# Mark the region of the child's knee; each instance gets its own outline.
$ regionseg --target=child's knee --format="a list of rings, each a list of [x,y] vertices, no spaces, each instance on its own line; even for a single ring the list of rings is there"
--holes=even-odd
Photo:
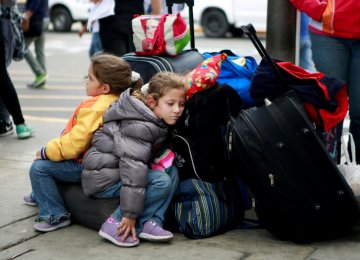
[[[32,164],[29,171],[30,176],[33,176],[38,170],[39,169],[38,164],[38,160],[35,160]]]
[[[171,186],[172,181],[170,177],[167,173],[160,171],[152,170],[152,171],[147,174],[150,174],[151,175],[151,179],[148,183],[148,185],[151,185],[153,189],[156,189],[158,193],[159,192],[165,195],[165,196],[170,192],[171,188],[172,184]]]
[[[160,182],[159,184],[166,194],[169,193],[172,185],[171,186],[172,181],[168,174],[164,173],[161,177]]]
[[[30,178],[33,178],[43,170],[44,166],[43,160],[35,160],[32,164],[29,171]]]

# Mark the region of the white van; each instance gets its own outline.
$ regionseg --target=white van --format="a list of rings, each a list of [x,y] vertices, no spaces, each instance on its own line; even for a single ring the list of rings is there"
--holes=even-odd
[[[257,31],[262,32],[266,32],[267,0],[195,0],[194,7],[194,22],[198,23],[202,26],[205,36],[210,37],[224,37],[227,32],[241,33],[240,27],[249,23],[253,24]],[[186,6],[180,14],[184,17],[188,18],[188,9]]]
[[[70,31],[73,23],[78,22],[85,22],[88,18],[90,6],[89,0],[49,0],[50,19],[53,25],[54,31]]]

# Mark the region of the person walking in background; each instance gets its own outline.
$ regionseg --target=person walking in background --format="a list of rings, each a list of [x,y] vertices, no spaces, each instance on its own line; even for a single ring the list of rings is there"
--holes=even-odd
[[[174,237],[172,233],[163,229],[165,213],[177,188],[178,180],[178,173],[175,166],[171,166],[175,155],[167,149],[162,153],[161,146],[166,139],[169,125],[174,125],[184,111],[186,87],[183,78],[171,72],[161,72],[152,77],[149,83],[138,89],[129,89],[124,92],[116,103],[111,106],[104,116],[104,126],[95,132],[91,147],[85,155],[83,163],[84,167],[82,175],[82,186],[86,195],[91,195],[99,199],[110,198],[120,198],[120,205],[114,212],[102,225],[99,235],[118,246],[125,247],[131,247],[139,244],[138,237],[146,240],[157,241],[168,241]],[[162,154],[156,164],[150,164],[158,153]],[[162,164],[158,162],[167,162]],[[147,168],[151,165],[151,169]]]
[[[335,1],[329,0],[289,0],[299,10],[306,13],[311,19],[309,25],[310,36],[312,45],[313,59],[317,70],[324,73],[343,80],[347,83],[347,89],[349,101],[350,131],[354,137],[356,149],[356,162],[360,163],[360,75],[359,71],[360,65],[360,0],[339,0]],[[338,163],[340,158],[340,140],[342,133],[342,123],[337,126],[338,159]]]
[[[7,110],[1,98],[0,99],[0,137],[6,136],[12,134],[13,134],[14,131],[12,123],[10,117],[10,115]]]
[[[32,71],[35,75],[35,79],[33,83],[26,85],[31,88],[36,88],[45,87],[47,75],[45,56],[45,35],[44,31],[47,29],[49,22],[49,17],[48,0],[27,0],[26,5],[26,10],[23,16],[23,28],[27,49],[28,50],[25,58],[29,65]],[[36,56],[34,57],[33,53],[29,50],[32,43],[34,43],[35,51]]]
[[[144,5],[145,13],[148,14],[154,14],[152,11],[152,1],[150,0],[144,0]],[[174,4],[172,9],[172,13],[175,14],[179,12],[184,8],[184,4]],[[168,9],[166,4],[166,0],[161,0],[161,7],[160,12],[161,14],[165,14],[168,13]],[[154,12],[157,13],[157,11]]]
[[[89,54],[90,58],[95,54],[102,51],[102,46],[100,37],[99,32],[99,22],[98,20],[114,14],[114,4],[115,6],[114,0],[91,0],[93,5],[91,6],[88,19],[79,32],[80,38],[86,31],[90,31],[92,33],[91,46],[90,44]]]
[[[118,0],[114,0],[115,5],[114,10],[114,15],[99,19],[100,27],[99,33],[102,45],[104,52],[113,54],[117,56],[121,56],[127,53],[135,51],[133,41],[132,20],[135,15],[140,14],[138,15],[144,14],[144,0],[134,0],[128,1]],[[152,0],[152,8],[153,14],[160,14],[161,0]]]
[[[316,72],[315,66],[314,64],[312,52],[311,47],[311,41],[308,30],[309,18],[304,12],[301,12],[301,16],[300,35],[300,59],[299,66],[303,68],[309,72]]]
[[[35,220],[34,229],[43,232],[49,232],[70,225],[70,215],[67,210],[57,188],[56,182],[60,181],[64,182],[77,183],[81,181],[82,163],[82,159],[83,155],[89,147],[94,133],[103,123],[102,117],[111,104],[116,100],[122,92],[133,85],[142,85],[142,80],[132,81],[132,72],[129,64],[122,59],[111,55],[95,55],[92,59],[88,71],[86,83],[86,93],[90,98],[82,102],[75,110],[64,129],[60,137],[50,140],[45,147],[36,153],[36,158],[31,167],[29,173],[33,193],[24,197],[24,202],[29,205],[36,205],[39,207],[38,214]]]
[[[12,40],[15,34],[13,24],[10,24],[14,21],[10,21],[10,17],[17,17],[11,14],[13,12],[17,12],[16,1],[14,0],[0,0],[0,71],[0,97],[6,108],[12,117],[13,121],[16,126],[16,131],[18,139],[25,139],[31,137],[34,131],[33,128],[25,124],[25,121],[22,112],[17,94],[8,72],[7,70],[7,66],[10,65],[12,54],[8,52],[14,52],[14,49],[9,44],[14,41]],[[11,131],[10,126],[5,124],[5,127],[8,127],[6,131]]]
[[[173,14],[175,14],[179,12],[184,8],[184,4],[173,4],[172,11]],[[166,0],[162,0],[161,7],[161,13],[164,14],[168,13],[168,8],[166,4]]]

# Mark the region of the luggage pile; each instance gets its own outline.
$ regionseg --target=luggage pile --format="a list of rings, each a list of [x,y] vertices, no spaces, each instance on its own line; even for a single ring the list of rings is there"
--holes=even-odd
[[[239,226],[244,220],[244,213],[250,204],[257,214],[260,225],[280,239],[301,243],[305,243],[338,237],[348,232],[360,220],[360,209],[352,190],[338,169],[332,157],[335,143],[330,137],[337,123],[344,119],[347,109],[346,91],[344,83],[320,73],[310,74],[292,64],[271,59],[258,39],[252,25],[244,26],[243,31],[248,35],[263,58],[259,66],[252,57],[241,57],[227,50],[202,55],[195,48],[192,14],[193,0],[166,0],[170,11],[173,3],[185,3],[189,6],[191,49],[180,51],[175,55],[160,53],[153,55],[144,52],[127,54],[123,57],[131,66],[133,70],[139,72],[146,83],[158,71],[170,71],[185,74],[189,84],[188,99],[185,111],[172,130],[171,144],[180,176],[180,184],[168,214],[172,227],[179,230],[188,238],[202,238],[212,236]],[[59,186],[61,193],[73,220],[97,231],[106,218],[119,204],[119,199],[97,200],[86,198],[79,186]]]
[[[277,75],[279,86],[272,86],[280,92],[275,93],[270,91],[263,104],[243,111],[237,116],[231,118],[227,135],[229,153],[234,167],[243,181],[249,188],[253,195],[253,206],[262,225],[280,239],[289,240],[299,243],[305,243],[342,236],[358,223],[360,215],[359,206],[356,201],[353,192],[345,180],[320,139],[313,124],[304,108],[303,101],[299,99],[300,95],[289,87],[284,80],[284,72],[269,56],[256,36],[255,30],[251,25],[242,28],[253,42],[260,53],[269,65],[272,74]],[[310,85],[310,80],[302,79],[304,86],[302,90]]]

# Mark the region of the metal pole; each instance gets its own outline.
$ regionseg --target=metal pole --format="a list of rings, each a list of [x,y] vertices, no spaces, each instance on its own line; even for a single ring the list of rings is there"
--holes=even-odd
[[[277,59],[285,61],[290,61],[295,63],[296,59],[296,39],[298,34],[296,30],[296,10],[291,4],[288,0],[268,0],[267,15],[266,48],[271,57]]]

